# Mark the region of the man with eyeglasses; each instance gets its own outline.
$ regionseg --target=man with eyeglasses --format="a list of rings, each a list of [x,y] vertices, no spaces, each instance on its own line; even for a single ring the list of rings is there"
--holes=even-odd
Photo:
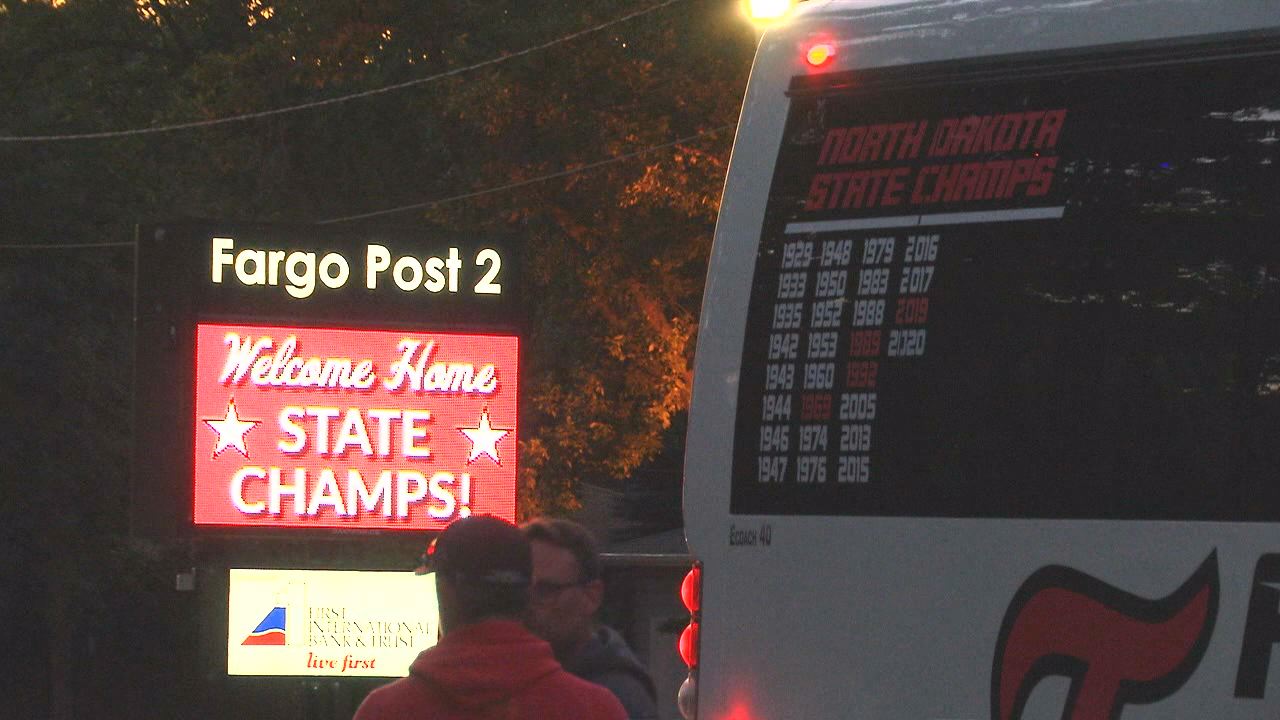
[[[596,614],[602,604],[604,590],[599,556],[589,531],[581,525],[565,519],[536,519],[521,526],[531,545],[533,561],[533,586],[528,623],[533,631],[548,641],[565,669],[581,678],[608,688],[621,702],[632,720],[649,720],[658,718],[655,686],[649,674],[617,632],[596,622]]]
[[[530,545],[515,525],[494,517],[472,516],[452,522],[429,546],[420,559],[418,574],[435,573],[442,636],[436,645],[421,652],[410,667],[409,676],[371,691],[358,709],[353,720],[491,720],[623,720],[626,713],[615,697],[605,690],[568,673],[556,662],[549,644],[529,631],[520,620],[527,611],[532,570]]]

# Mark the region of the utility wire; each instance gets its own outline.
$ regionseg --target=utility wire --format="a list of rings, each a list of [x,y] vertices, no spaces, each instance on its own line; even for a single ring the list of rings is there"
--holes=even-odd
[[[580,174],[607,165],[628,160],[660,150],[719,134],[736,126],[731,124],[707,130],[660,145],[646,148],[567,170],[557,172],[501,186],[409,205],[320,221],[315,224],[325,225],[383,216],[411,210],[429,208],[453,202],[501,192],[534,184],[545,181]],[[134,246],[135,242],[123,242],[60,244],[0,244],[0,249],[65,249]]]
[[[682,0],[665,0],[658,4],[536,46],[464,67],[458,68],[427,77],[351,94],[291,106],[212,119],[145,128],[85,133],[16,136],[0,135],[0,143],[49,142],[106,139],[186,130],[257,119],[342,103],[416,86],[497,64],[549,48],[630,20],[672,5]]]
[[[59,244],[55,243],[45,244],[34,243],[22,244],[0,244],[0,249],[72,249],[95,248],[126,247],[132,247],[137,243],[133,241],[122,241],[120,242],[86,243],[75,243]]]
[[[723,132],[734,127],[734,125],[726,125],[675,140],[665,144],[647,148],[575,168],[545,175],[501,186],[398,207],[320,221],[315,224],[324,225],[366,219],[417,209],[425,209],[452,202],[501,192],[534,184],[549,180],[583,173],[607,165],[627,160],[660,150]]]

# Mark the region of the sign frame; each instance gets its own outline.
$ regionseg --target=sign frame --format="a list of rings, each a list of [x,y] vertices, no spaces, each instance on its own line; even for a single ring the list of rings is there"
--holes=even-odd
[[[135,287],[134,439],[129,529],[134,536],[157,538],[335,537],[396,531],[323,528],[263,528],[194,525],[193,495],[195,344],[197,324],[206,323],[463,334],[503,334],[523,338],[529,317],[524,295],[522,254],[513,237],[499,234],[476,236],[418,228],[358,228],[195,221],[140,226],[137,230]],[[491,268],[479,254],[489,248],[501,256],[498,294],[469,293]],[[366,286],[372,245],[386,249],[387,265],[378,272],[373,290]],[[456,257],[456,293],[447,284],[435,293],[425,282],[450,273],[449,260]],[[295,298],[304,289],[308,265],[316,270],[311,295]],[[335,282],[344,274],[332,255],[340,255],[347,263],[346,283]],[[519,348],[516,373],[522,374],[524,348]],[[221,248],[221,282],[213,282]],[[406,257],[418,259],[420,274],[414,271]],[[256,257],[237,258],[242,250],[255,251]],[[416,278],[422,281],[414,290],[405,290]],[[393,277],[400,263],[400,283]],[[430,258],[441,260],[427,268]],[[245,285],[244,278],[260,282]]]

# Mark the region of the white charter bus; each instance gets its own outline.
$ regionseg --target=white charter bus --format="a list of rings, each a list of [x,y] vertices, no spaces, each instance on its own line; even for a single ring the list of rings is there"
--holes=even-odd
[[[882,3],[813,0],[762,37],[743,106],[710,260],[698,342],[685,471],[685,535],[702,572],[695,710],[699,720],[854,718],[861,720],[1114,720],[1280,717],[1280,573],[1280,3],[1275,0],[940,0]]]

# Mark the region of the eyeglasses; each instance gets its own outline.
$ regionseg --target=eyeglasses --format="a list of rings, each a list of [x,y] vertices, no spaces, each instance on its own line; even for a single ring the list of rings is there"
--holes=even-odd
[[[533,600],[545,602],[559,596],[563,591],[573,587],[584,585],[584,581],[564,582],[559,582],[547,580],[541,580],[533,583],[530,589]]]

